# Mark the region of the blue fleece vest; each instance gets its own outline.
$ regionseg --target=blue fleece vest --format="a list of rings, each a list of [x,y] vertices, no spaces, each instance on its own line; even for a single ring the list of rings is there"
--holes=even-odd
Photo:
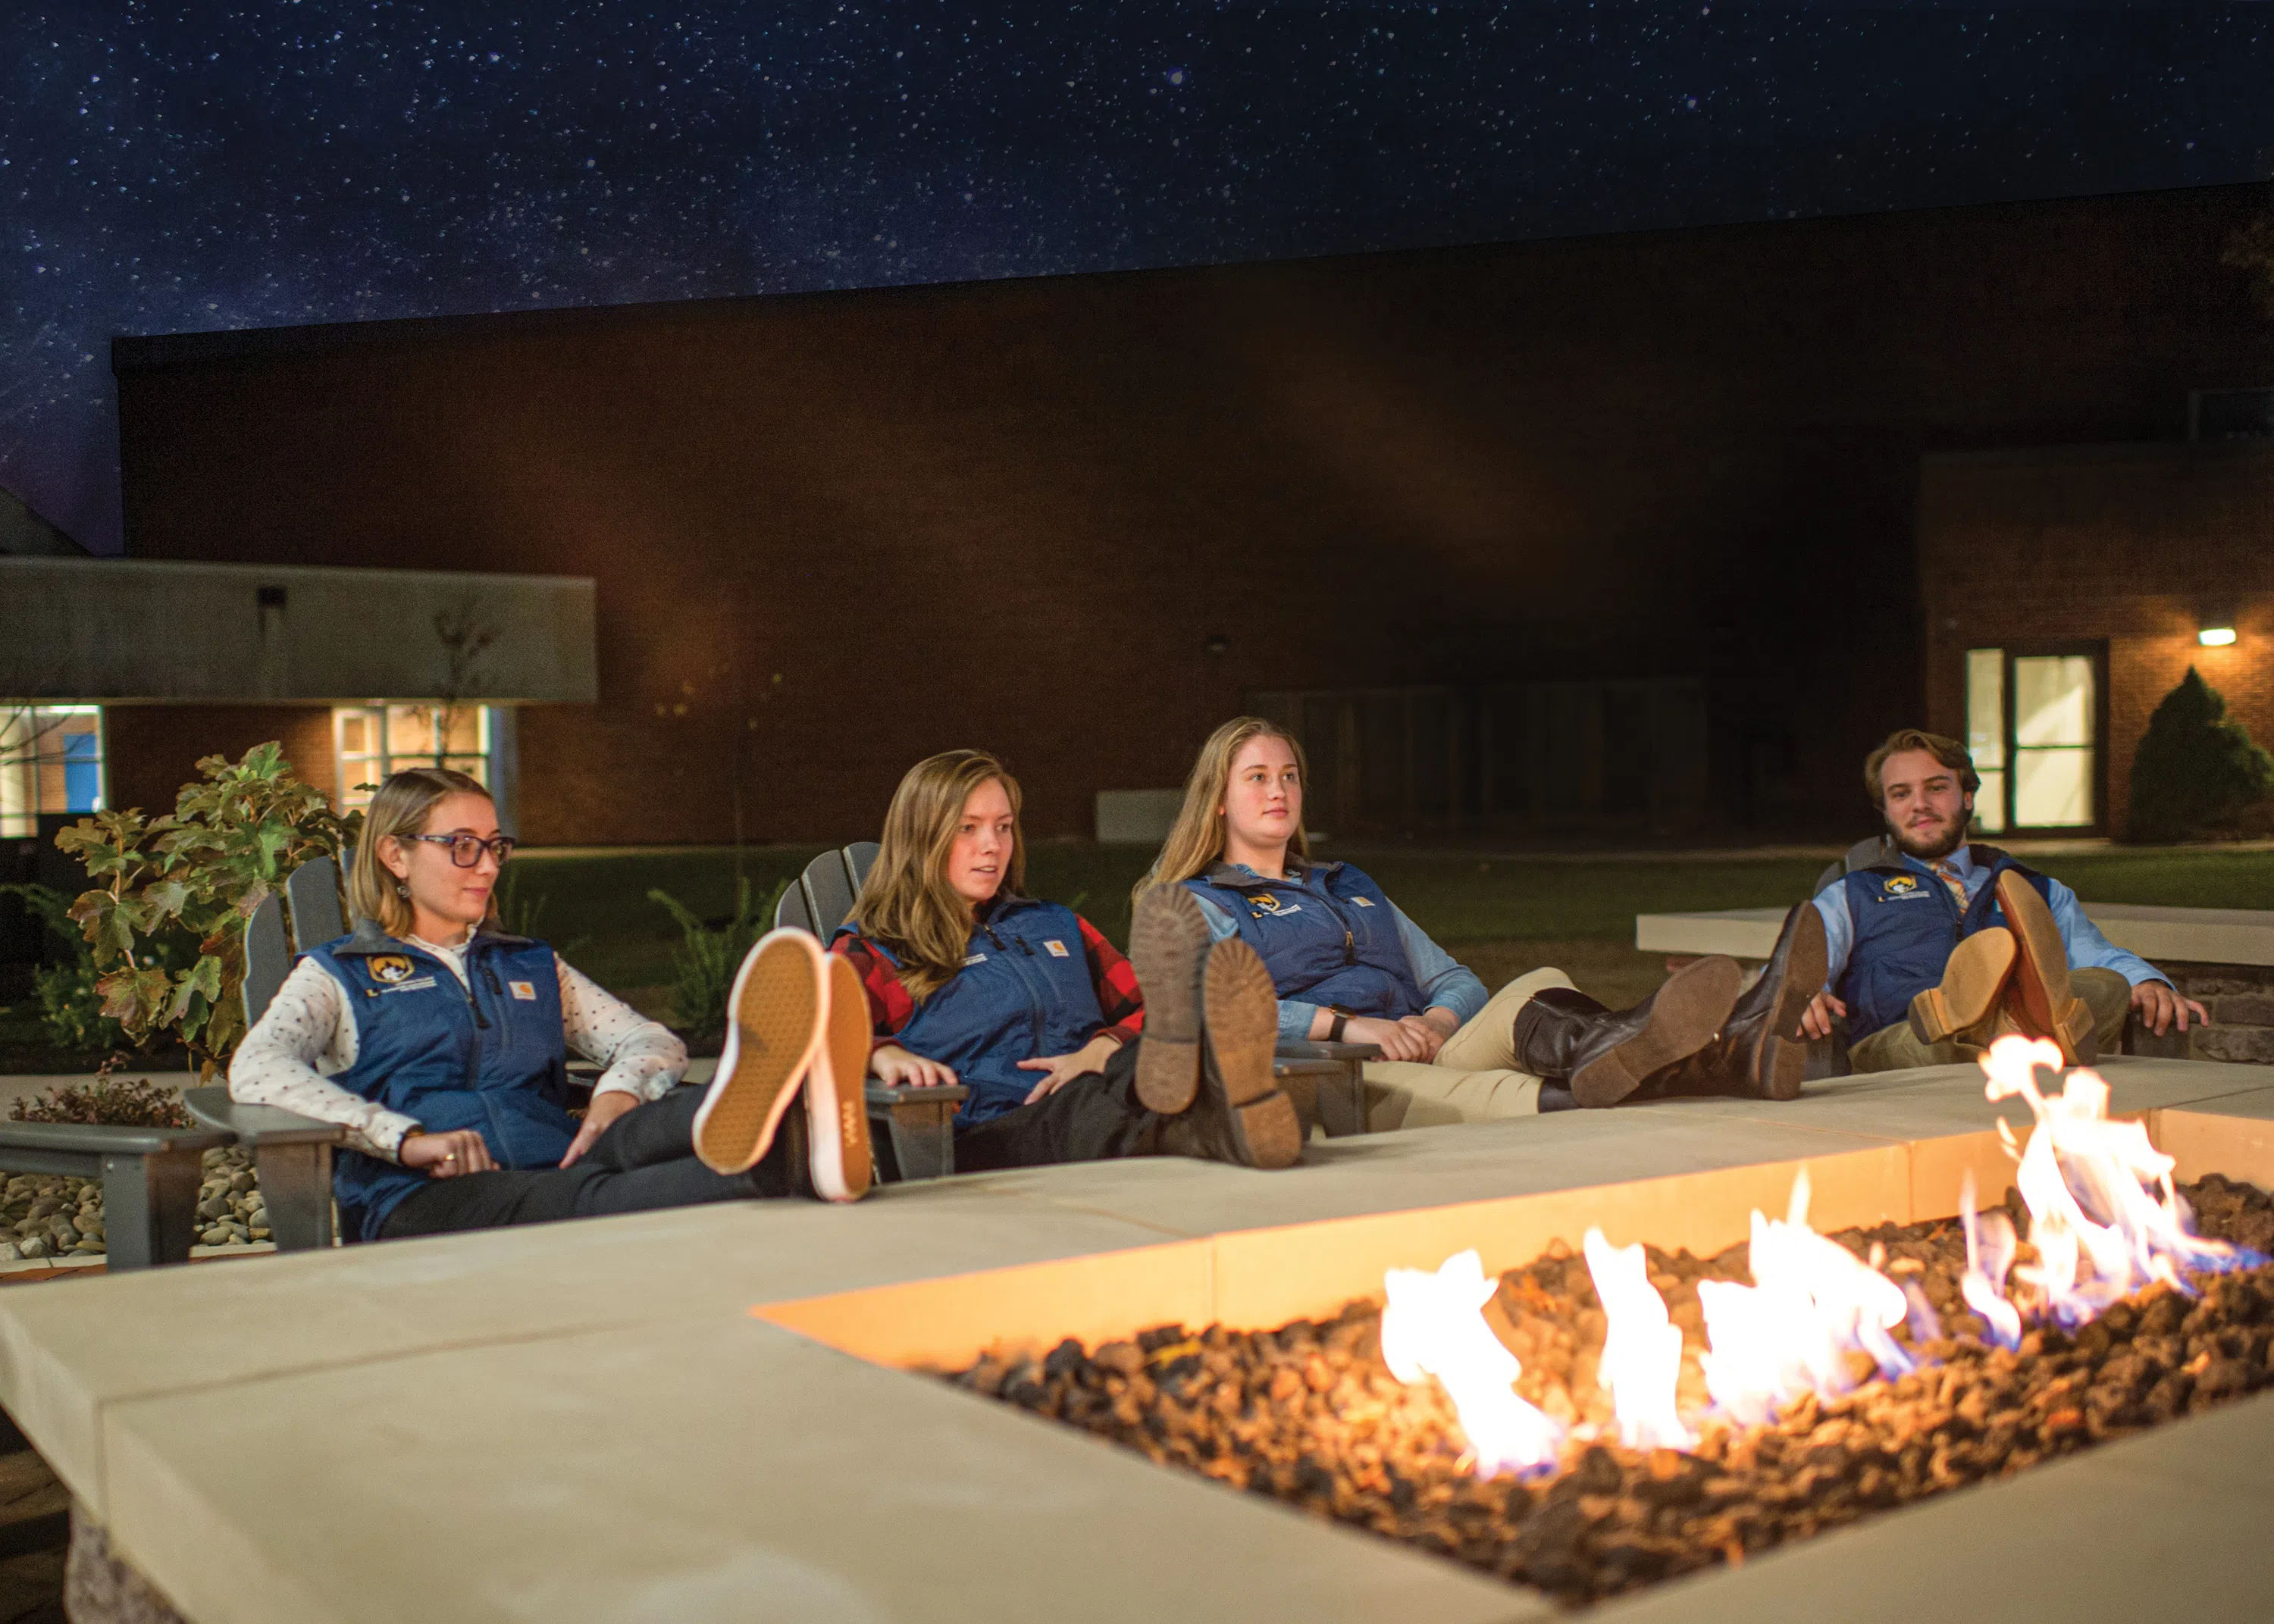
[[[519,1169],[555,1167],[574,1137],[576,1126],[562,1107],[566,1056],[557,966],[553,951],[541,941],[478,930],[466,953],[471,992],[440,959],[385,934],[367,920],[351,935],[310,951],[342,986],[358,1034],[357,1060],[329,1080],[336,1086],[417,1120],[425,1132],[478,1130],[498,1167]],[[343,1212],[359,1210],[362,1237],[373,1240],[397,1204],[429,1181],[425,1174],[350,1149],[335,1156],[334,1194]]]
[[[1106,1024],[1094,987],[1078,917],[1063,906],[1022,898],[1003,898],[984,914],[971,933],[962,969],[917,1006],[915,1015],[891,1040],[913,1054],[948,1065],[971,1091],[954,1121],[958,1131],[1004,1116],[1023,1103],[1043,1073],[1017,1069],[1019,1061],[1069,1054],[1088,1041]],[[885,945],[863,937],[887,962],[899,962]],[[859,934],[848,924],[839,935]]]
[[[1906,1018],[1913,997],[1940,981],[1952,950],[1959,941],[1983,929],[2007,924],[1996,896],[1997,876],[2006,869],[2019,873],[2043,896],[2049,896],[2050,881],[1993,846],[1971,846],[1970,860],[1977,868],[1988,868],[1990,877],[1975,892],[1962,915],[1948,888],[1937,877],[1893,860],[1842,875],[1855,936],[1838,991],[1848,1008],[1850,1043]]]
[[[1349,1014],[1392,1019],[1421,1013],[1426,1006],[1387,897],[1371,878],[1354,866],[1340,862],[1313,865],[1304,876],[1267,881],[1221,862],[1202,876],[1184,882],[1195,893],[1224,908],[1237,922],[1239,935],[1262,959],[1280,998],[1329,1006]]]

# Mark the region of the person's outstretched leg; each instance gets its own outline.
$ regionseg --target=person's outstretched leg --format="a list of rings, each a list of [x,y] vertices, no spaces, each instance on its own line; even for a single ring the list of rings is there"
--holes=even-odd
[[[1517,1015],[1512,1036],[1520,1071],[1565,1086],[1577,1104],[1593,1108],[1616,1104],[1705,1047],[1726,1025],[1738,998],[1742,977],[1734,959],[1715,956],[1701,959],[1676,972],[1649,997],[1628,1011],[1614,1011],[1574,989],[1547,988],[1534,996]]]
[[[1535,995],[1549,989],[1573,989],[1574,984],[1565,972],[1551,966],[1540,966],[1511,980],[1489,999],[1487,1004],[1446,1041],[1430,1064],[1457,1071],[1520,1071],[1513,1038],[1515,1017]]]
[[[694,1121],[704,1102],[704,1088],[684,1086],[674,1088],[660,1099],[636,1106],[612,1123],[593,1142],[582,1161],[617,1172],[683,1159],[692,1154]]]
[[[955,1136],[955,1168],[960,1173],[1112,1159],[1154,1153],[1160,1118],[1139,1101],[1136,1083],[1145,1038],[1124,1043],[1108,1057],[1100,1071],[1074,1078],[1053,1093]]]

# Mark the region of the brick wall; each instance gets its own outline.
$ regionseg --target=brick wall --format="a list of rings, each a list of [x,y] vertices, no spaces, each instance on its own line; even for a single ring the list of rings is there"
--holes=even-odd
[[[221,754],[234,761],[254,746],[274,740],[281,743],[297,777],[330,793],[335,786],[333,733],[328,709],[300,706],[112,705],[104,713],[109,804],[117,808],[138,807],[149,816],[172,811],[179,788],[197,777],[196,762],[206,755]]]
[[[1965,733],[1964,653],[1969,648],[2097,641],[2107,643],[2105,826],[2120,832],[2127,812],[2129,762],[2154,708],[2193,664],[2259,741],[2274,744],[2274,446],[2174,444],[1927,458],[1923,472],[1919,506],[1919,565],[1927,615],[1928,713],[1939,732]],[[2233,623],[2239,639],[2228,648],[2202,648],[2196,633],[2210,623]]]
[[[1250,690],[1619,675],[1700,678],[1708,705],[1712,816],[1722,824],[1850,834],[1861,822],[1855,766],[1874,738],[1918,715],[1924,675],[1914,521],[1922,451],[2152,438],[2180,431],[2188,387],[2274,376],[2274,335],[2218,253],[2264,192],[2240,188],[1321,260],[254,335],[122,341],[117,351],[129,548],[148,557],[540,571],[598,578],[601,703],[523,716],[523,828],[533,841],[694,841],[749,838],[834,838],[874,827],[893,782],[915,758],[959,743],[998,748],[1025,778],[1034,834],[1087,834],[1094,792],[1178,783],[1200,738]]]

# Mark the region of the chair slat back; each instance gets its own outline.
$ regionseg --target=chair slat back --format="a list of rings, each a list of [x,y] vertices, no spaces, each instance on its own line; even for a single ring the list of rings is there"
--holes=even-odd
[[[842,849],[842,855],[852,887],[856,897],[881,849],[879,844],[871,840],[852,843]]]
[[[247,1027],[258,1021],[283,983],[291,969],[293,952],[287,937],[283,903],[274,892],[259,905],[247,924],[245,937],[245,974],[242,989]]]
[[[804,892],[814,922],[813,932],[826,942],[852,912],[855,895],[842,853],[833,849],[821,853],[809,864],[800,877],[798,888]]]
[[[775,929],[794,928],[817,934],[810,904],[801,883],[793,883],[784,888],[778,901],[773,923]]]
[[[331,858],[322,857],[306,861],[285,879],[284,896],[290,909],[293,946],[303,952],[348,934],[339,889],[339,867]]]

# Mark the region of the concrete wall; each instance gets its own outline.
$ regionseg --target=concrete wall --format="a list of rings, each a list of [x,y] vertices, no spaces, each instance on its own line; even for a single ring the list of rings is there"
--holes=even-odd
[[[2190,387],[2274,379],[2274,335],[2219,253],[2263,189],[2228,189],[1315,261],[345,329],[124,342],[117,348],[129,547],[140,556],[568,572],[599,581],[599,706],[523,714],[523,833],[542,842],[836,838],[873,831],[894,781],[917,756],[961,743],[1001,750],[1025,778],[1033,833],[1088,833],[1096,791],[1177,784],[1199,739],[1254,690],[1592,677],[1697,678],[1710,717],[1710,822],[1758,831],[1861,831],[1855,765],[1879,734],[1920,714],[1924,693],[1915,497],[1923,451],[2176,436]]]
[[[1919,508],[1919,566],[1928,617],[1926,645],[1930,726],[1959,737],[1965,733],[1964,654],[1971,647],[2105,641],[2107,652],[2105,827],[2120,832],[2128,809],[2128,766],[2152,710],[2193,664],[2261,743],[2274,743],[2274,445],[2234,441],[2218,445],[2127,446],[1931,458],[1924,465]],[[2201,647],[2196,634],[2211,624],[2233,625],[2239,638],[2231,647]]]

